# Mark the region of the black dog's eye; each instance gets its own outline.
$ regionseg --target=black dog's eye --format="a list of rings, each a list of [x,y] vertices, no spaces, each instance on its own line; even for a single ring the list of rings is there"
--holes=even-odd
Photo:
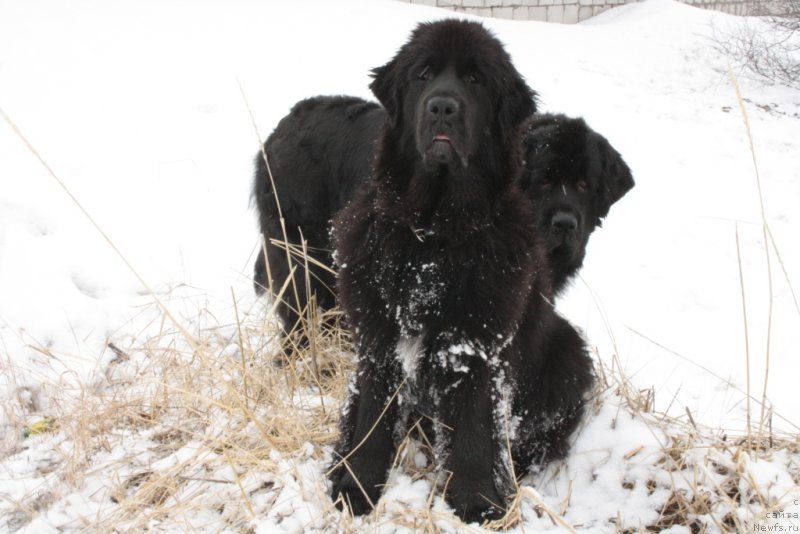
[[[465,77],[466,81],[471,84],[475,84],[479,83],[479,81],[478,77],[474,74],[467,74]]]
[[[431,75],[431,71],[429,66],[425,66],[419,74],[418,76],[419,80],[426,81],[430,79]]]
[[[583,193],[587,191],[588,189],[588,185],[586,181],[582,180],[578,182],[577,187],[579,191]]]

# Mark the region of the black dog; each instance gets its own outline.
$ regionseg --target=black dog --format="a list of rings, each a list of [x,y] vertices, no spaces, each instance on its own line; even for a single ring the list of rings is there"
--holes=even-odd
[[[388,120],[378,142],[376,160],[368,184],[336,218],[334,232],[340,268],[338,286],[341,304],[354,331],[359,364],[343,414],[331,477],[333,498],[346,503],[355,514],[365,513],[378,500],[399,441],[405,435],[412,412],[432,419],[436,463],[448,479],[445,498],[465,521],[499,517],[513,487],[512,464],[520,474],[531,465],[565,455],[593,379],[591,364],[580,335],[547,302],[551,292],[545,248],[532,202],[520,190],[520,123],[535,110],[533,93],[518,74],[501,44],[478,23],[450,20],[420,25],[390,63],[375,69],[371,88],[387,112]]]
[[[546,240],[548,257],[551,269],[554,292],[559,293],[582,266],[588,241],[591,234],[601,223],[612,205],[635,185],[630,171],[620,155],[605,138],[587,126],[583,120],[557,115],[546,114],[533,116],[526,121],[523,144],[524,164],[521,187],[536,204],[541,228]]]
[[[299,102],[279,124],[264,145],[285,219],[288,241],[300,243],[300,228],[315,259],[332,268],[329,222],[365,185],[370,174],[376,142],[387,114],[379,105],[352,96],[313,97]],[[582,265],[589,237],[613,204],[634,186],[631,173],[619,154],[606,139],[588,127],[584,121],[560,115],[534,115],[525,123],[523,143],[523,188],[537,204],[541,232],[546,238],[555,294],[560,293]],[[263,156],[258,154],[254,194],[260,216],[261,230],[265,237],[282,238],[276,202]],[[306,306],[304,263],[297,258],[294,262],[300,301],[298,306],[291,295],[279,304],[278,311],[286,329],[291,330],[298,320],[296,309]],[[335,281],[332,271],[312,266],[311,289],[323,310],[336,304],[332,292]],[[285,250],[268,245],[267,256],[273,279],[280,288],[290,272]],[[260,253],[255,266],[255,288],[260,294],[268,284],[265,257]]]

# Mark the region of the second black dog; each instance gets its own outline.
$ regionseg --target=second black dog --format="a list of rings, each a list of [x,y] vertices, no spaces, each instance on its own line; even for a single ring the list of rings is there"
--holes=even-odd
[[[524,159],[521,187],[535,203],[539,217],[539,224],[546,241],[548,258],[550,262],[554,292],[558,295],[582,266],[589,237],[607,215],[611,206],[634,186],[631,172],[621,156],[604,137],[588,127],[583,119],[569,117],[559,114],[542,114],[533,116],[525,122],[523,143]]]

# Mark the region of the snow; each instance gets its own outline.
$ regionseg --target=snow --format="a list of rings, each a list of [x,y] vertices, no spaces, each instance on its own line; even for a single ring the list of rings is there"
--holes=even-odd
[[[423,335],[408,338],[404,337],[399,340],[397,345],[395,358],[399,361],[406,376],[413,379],[416,377],[417,367],[421,354],[420,350],[423,339]]]
[[[418,21],[452,16],[451,12],[393,1],[275,2],[207,0],[203,2],[0,0],[0,109],[13,123],[0,119],[0,409],[0,528],[41,532],[83,528],[82,518],[99,517],[112,505],[99,499],[114,461],[131,454],[155,471],[204,453],[191,444],[160,458],[149,457],[149,435],[131,435],[98,466],[83,488],[60,487],[61,495],[39,490],[57,482],[47,467],[72,446],[62,433],[20,439],[21,427],[100,386],[112,365],[117,380],[133,382],[150,363],[147,354],[133,351],[122,365],[107,343],[124,346],[162,334],[166,322],[155,297],[189,330],[236,323],[236,314],[258,316],[267,309],[252,296],[251,269],[258,243],[254,213],[248,206],[253,159],[259,144],[247,106],[263,139],[297,99],[319,94],[351,94],[370,98],[368,70],[388,61]],[[791,286],[800,280],[799,217],[800,193],[800,91],[739,76],[770,232],[768,273],[758,184],[746,129],[724,56],[714,48],[712,36],[740,19],[666,0],[649,0],[616,8],[577,26],[481,19],[506,44],[519,71],[540,94],[543,109],[583,117],[621,152],[634,174],[637,186],[613,208],[603,227],[592,235],[582,276],[557,303],[558,310],[584,331],[598,358],[620,367],[636,389],[654,389],[656,409],[727,432],[745,432],[749,390],[751,418],[759,420],[764,384],[772,429],[796,434],[800,421],[796,390],[799,380],[800,310]],[[660,447],[669,441],[659,428],[620,415],[621,407],[609,401],[585,426],[564,469],[532,483],[548,505],[557,511],[567,494],[572,498],[564,518],[577,528],[606,530],[606,518],[619,516],[619,528],[638,528],[655,519],[670,485],[657,466]],[[265,515],[252,523],[258,531],[325,529],[332,512],[324,491],[324,462],[311,457],[299,465],[278,455],[280,495],[262,491],[251,496],[251,504]],[[755,485],[777,500],[799,496],[784,466],[797,459],[776,456],[747,465]],[[386,493],[406,505],[387,514],[428,507],[431,481],[398,474]],[[28,523],[21,522],[11,503],[35,500],[37,496],[57,503]],[[521,507],[527,531],[553,530],[553,523],[526,500]],[[432,521],[445,532],[455,530],[441,497],[435,497]],[[224,529],[205,510],[181,526],[206,531]],[[14,131],[17,127],[80,204],[80,209]],[[224,494],[238,499],[238,486],[229,483]],[[241,483],[263,484],[257,472]],[[113,245],[102,236],[81,209],[85,209]]]

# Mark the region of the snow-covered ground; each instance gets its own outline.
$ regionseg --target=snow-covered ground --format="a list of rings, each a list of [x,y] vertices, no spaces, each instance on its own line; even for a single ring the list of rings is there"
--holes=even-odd
[[[178,319],[195,328],[236,324],[236,311],[254,317],[266,312],[251,294],[251,267],[259,239],[248,196],[257,141],[247,104],[263,139],[297,99],[318,94],[352,94],[370,98],[368,70],[389,60],[417,22],[450,16],[450,12],[392,1],[278,2],[209,0],[205,2],[0,0],[0,213],[0,445],[0,527],[80,527],[75,518],[101,513],[102,507],[83,509],[88,489],[76,488],[76,498],[32,524],[2,518],[45,481],[33,474],[54,442],[22,440],[21,428],[35,418],[57,411],[53,398],[65,403],[80,398],[118,356],[106,344],[131,347],[163,331],[162,312],[152,305],[155,293]],[[728,59],[715,50],[712,34],[742,19],[663,0],[651,0],[618,8],[575,26],[482,19],[507,46],[518,69],[540,95],[544,110],[583,116],[621,152],[633,171],[637,186],[613,208],[603,228],[593,235],[580,279],[557,307],[585,332],[599,359],[620,368],[636,389],[653,389],[656,410],[732,433],[745,433],[749,391],[752,420],[759,421],[764,386],[773,431],[796,434],[800,425],[800,311],[795,294],[800,292],[800,151],[800,91],[739,78],[760,177],[765,219],[774,239],[769,241],[770,289],[757,178],[745,125],[728,71]],[[633,505],[633,519],[619,518],[627,529],[649,524],[645,513],[660,506],[658,490],[636,492],[617,483],[639,475],[621,472],[619,459],[663,442],[647,425],[615,425],[613,432],[598,430],[615,417],[613,407],[603,407],[576,443],[570,478],[556,481],[544,500],[558,509],[567,484],[582,502],[565,513],[570,523],[603,530],[611,527],[600,520]],[[783,492],[793,484],[785,471],[769,476],[770,465],[753,470]],[[415,492],[401,475],[392,491],[426,501],[430,486]],[[304,464],[302,479],[322,484],[321,464]],[[18,129],[69,191],[69,195],[21,139]],[[545,528],[530,507],[522,512],[530,529]],[[593,453],[607,458],[610,473],[598,472]],[[256,524],[267,531],[281,523],[263,506],[270,519]],[[100,234],[81,208],[87,212],[109,239]]]

